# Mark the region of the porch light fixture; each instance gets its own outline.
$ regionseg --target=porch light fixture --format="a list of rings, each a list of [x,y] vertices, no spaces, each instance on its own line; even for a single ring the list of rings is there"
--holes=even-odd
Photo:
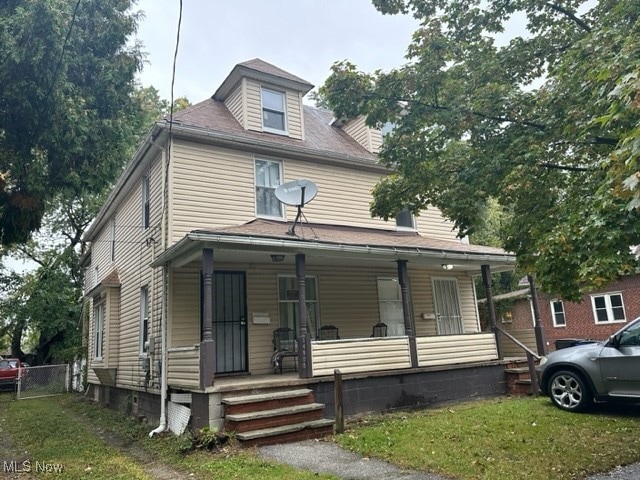
[[[281,254],[272,254],[270,255],[272,262],[276,263],[283,262],[285,257],[285,255]]]
[[[453,265],[451,264],[442,264],[441,266],[443,270],[451,270],[453,269]]]

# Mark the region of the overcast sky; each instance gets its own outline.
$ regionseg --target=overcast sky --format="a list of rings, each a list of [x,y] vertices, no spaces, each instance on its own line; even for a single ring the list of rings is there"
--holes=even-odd
[[[186,96],[193,104],[211,96],[236,64],[256,57],[273,64],[319,87],[328,76],[330,67],[335,61],[347,59],[364,71],[387,70],[405,63],[404,55],[419,22],[409,16],[383,16],[372,5],[370,0],[184,0],[175,82],[174,97]],[[163,99],[170,99],[171,74],[179,12],[179,0],[139,0],[137,8],[146,14],[140,24],[137,37],[147,54],[147,62],[139,81],[145,86],[155,86]]]

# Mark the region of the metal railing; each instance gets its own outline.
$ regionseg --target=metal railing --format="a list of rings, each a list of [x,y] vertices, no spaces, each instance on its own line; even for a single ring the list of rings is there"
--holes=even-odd
[[[531,391],[532,395],[537,396],[539,391],[539,386],[537,377],[535,369],[535,360],[539,360],[541,358],[538,354],[534,352],[528,347],[517,339],[512,335],[507,332],[496,326],[496,331],[502,334],[512,341],[526,353],[528,368],[531,379]]]
[[[58,395],[69,391],[70,375],[69,365],[63,364],[61,365],[52,365],[21,368],[19,373],[17,385],[17,399],[37,398],[47,396]]]

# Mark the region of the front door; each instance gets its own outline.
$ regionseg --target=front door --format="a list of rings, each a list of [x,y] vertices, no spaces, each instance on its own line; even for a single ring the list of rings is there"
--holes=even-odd
[[[216,373],[242,373],[247,371],[247,344],[248,340],[247,329],[246,294],[246,280],[244,272],[234,272],[216,271],[213,276],[214,289],[213,302],[213,331],[216,353]]]
[[[457,280],[449,278],[433,278],[434,303],[436,318],[438,335],[451,335],[464,333],[460,306],[459,301]]]

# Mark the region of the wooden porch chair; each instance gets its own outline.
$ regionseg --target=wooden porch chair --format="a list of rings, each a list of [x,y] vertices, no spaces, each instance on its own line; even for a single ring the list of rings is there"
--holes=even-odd
[[[319,340],[336,340],[340,339],[339,334],[339,329],[332,325],[324,325],[319,330]]]
[[[385,323],[379,322],[373,326],[373,329],[371,337],[386,337],[387,335],[387,326]]]
[[[274,351],[271,360],[275,372],[279,371],[282,375],[283,361],[284,357],[292,357],[294,360],[294,366],[297,371],[297,341],[295,333],[291,328],[285,327],[280,327],[273,331],[273,339]]]

